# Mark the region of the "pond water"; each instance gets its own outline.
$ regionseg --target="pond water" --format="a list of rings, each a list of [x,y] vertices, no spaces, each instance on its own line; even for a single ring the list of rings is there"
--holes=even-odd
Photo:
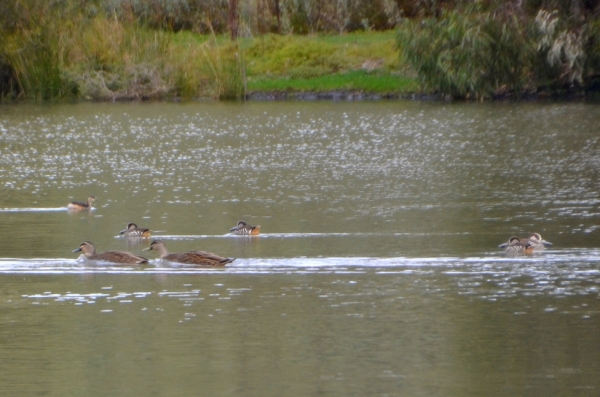
[[[600,105],[581,103],[464,104],[407,102],[273,102],[240,104],[192,103],[33,105],[2,105],[0,113],[0,395],[92,396],[121,395],[189,396],[541,396],[597,396],[600,391],[600,259]],[[157,260],[156,251],[143,251],[152,239],[126,240],[117,234],[131,222],[150,229],[174,252],[202,249],[238,259],[223,269],[196,268]],[[85,261],[72,251],[84,240],[92,241],[100,251],[125,250],[151,259],[147,266],[125,266]],[[508,257],[497,246],[513,235],[524,236],[536,231],[554,245],[535,255]],[[262,227],[259,237],[237,237],[226,234],[240,219]],[[91,212],[66,211],[69,201],[85,201],[90,194],[98,197]]]

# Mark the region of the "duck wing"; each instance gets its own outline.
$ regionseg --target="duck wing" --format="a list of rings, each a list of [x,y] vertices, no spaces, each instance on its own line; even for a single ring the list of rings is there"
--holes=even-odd
[[[173,254],[169,255],[166,259],[175,261],[183,263],[195,264],[207,266],[223,266],[228,263],[230,263],[235,259],[223,257],[212,253],[203,251],[190,251],[185,253],[177,254]]]
[[[103,253],[95,255],[89,259],[102,260],[107,261],[115,263],[138,264],[147,264],[149,259],[139,256],[135,255],[129,252],[119,251],[108,251]]]

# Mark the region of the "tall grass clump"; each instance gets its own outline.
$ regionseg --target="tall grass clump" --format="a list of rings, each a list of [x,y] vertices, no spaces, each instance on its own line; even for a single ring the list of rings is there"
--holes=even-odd
[[[78,87],[78,91],[82,97],[102,100],[143,99],[160,98],[170,95],[173,90],[170,73],[170,65],[168,57],[170,53],[170,33],[150,30],[131,24],[125,24],[115,19],[101,17],[97,17],[83,25],[77,26],[78,33],[65,51],[67,61],[64,66],[65,73],[74,84]]]
[[[13,33],[3,31],[0,35],[2,57],[6,68],[11,71],[9,79],[14,79],[14,86],[11,91],[18,95],[23,95],[40,100],[47,100],[59,97],[64,97],[76,93],[64,78],[61,71],[60,42],[60,36],[51,24],[41,24]]]
[[[586,89],[600,91],[600,19],[595,19],[586,25],[583,30],[584,42],[584,51],[586,55],[583,75]]]
[[[209,40],[201,42],[188,34],[186,40],[176,36],[176,32],[158,31],[134,24],[127,24],[115,19],[97,18],[84,29],[79,47],[74,47],[71,57],[80,61],[73,63],[72,76],[77,80],[77,84],[83,96],[100,99],[148,99],[170,97],[190,98],[197,97],[207,97],[223,99],[241,98],[245,95],[244,86],[244,67],[242,53],[237,44],[228,42],[221,44],[213,34]]]
[[[479,5],[464,8],[461,13],[456,10],[443,11],[439,17],[430,17],[421,21],[405,20],[398,29],[397,44],[402,56],[416,72],[423,88],[456,98],[469,98],[482,99],[509,94],[517,97],[525,93],[541,93],[558,94],[586,89],[598,83],[600,69],[600,24],[596,18],[566,18],[556,10],[539,9],[533,16],[520,9],[501,8],[483,10]]]
[[[586,57],[584,49],[584,41],[585,29],[568,29],[556,11],[549,11],[541,9],[535,17],[535,37],[538,56],[536,67],[537,79],[543,84],[555,90],[575,84],[580,85],[584,84],[584,73]]]
[[[472,11],[464,13],[453,11],[446,11],[438,18],[428,18],[420,22],[407,20],[399,27],[397,43],[403,57],[417,73],[420,82],[424,88],[457,98],[485,99],[506,91],[521,90],[526,86],[529,60],[532,53],[532,46],[525,38],[524,29],[516,18],[505,21],[495,20],[491,14]]]
[[[237,42],[226,43],[221,45],[217,44],[214,34],[213,39],[206,42],[202,45],[201,49],[204,56],[204,74],[210,76],[213,85],[212,89],[214,98],[229,100],[245,98],[247,89],[246,84],[246,70],[244,52]]]
[[[0,29],[0,69],[4,78],[2,85],[4,97],[11,94],[20,98],[38,100],[49,100],[70,98],[114,101],[182,97],[241,98],[245,96],[245,69],[243,53],[236,43],[219,42],[214,34],[211,39],[201,41],[189,34],[186,43],[175,32],[151,29],[134,21],[127,21],[99,13],[92,16],[70,12],[68,19],[64,15],[64,10],[49,8],[32,20],[27,19],[15,29]]]

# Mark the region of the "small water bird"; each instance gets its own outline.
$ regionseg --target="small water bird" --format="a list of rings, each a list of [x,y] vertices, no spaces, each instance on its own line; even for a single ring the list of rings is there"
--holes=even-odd
[[[206,266],[223,266],[234,261],[236,258],[230,258],[222,257],[213,253],[202,251],[191,251],[183,253],[175,253],[169,254],[164,242],[160,240],[153,240],[151,243],[149,248],[144,249],[144,251],[155,250],[159,253],[161,259],[173,262]]]
[[[521,243],[530,242],[533,247],[533,251],[539,251],[544,250],[546,247],[554,245],[552,243],[543,239],[539,233],[532,233],[529,237],[525,238],[518,238]],[[510,245],[510,241],[515,237],[511,237],[507,243],[500,244],[498,248],[506,249]]]
[[[527,254],[532,254],[534,251],[534,247],[532,243],[528,239],[522,240],[517,237],[511,237],[508,243],[504,249],[506,253],[510,255]]]
[[[146,238],[150,237],[151,233],[151,230],[146,228],[140,228],[134,223],[128,223],[127,228],[119,232],[119,234],[124,235],[124,237]]]
[[[91,210],[92,208],[92,203],[96,200],[96,196],[89,196],[87,200],[87,204],[85,203],[79,202],[73,201],[75,202],[70,202],[67,207],[70,210],[80,211],[85,210]]]
[[[88,241],[83,241],[77,249],[73,250],[74,253],[82,251],[86,258],[90,260],[107,261],[107,262],[133,264],[148,264],[148,259],[133,254],[129,252],[119,251],[107,251],[103,253],[97,254],[94,244]]]
[[[230,229],[230,233],[235,235],[239,235],[252,236],[259,235],[260,231],[260,225],[254,226],[252,226],[243,221],[239,221],[237,225],[237,226],[234,227]]]
[[[540,250],[544,250],[546,247],[554,245],[551,242],[544,240],[540,234],[538,233],[532,233],[529,237],[529,241],[533,246],[536,251]]]

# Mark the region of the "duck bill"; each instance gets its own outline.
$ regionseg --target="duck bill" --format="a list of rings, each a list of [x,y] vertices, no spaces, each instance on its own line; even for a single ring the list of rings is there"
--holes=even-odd
[[[551,242],[544,240],[542,240],[541,243],[545,246],[552,246],[553,244]]]
[[[125,233],[128,229],[123,229],[125,230],[122,230],[118,233],[121,235]]]
[[[78,248],[72,251],[74,253],[82,251],[81,247]]]
[[[150,247],[142,249],[142,251],[148,251],[152,250],[152,247]]]

